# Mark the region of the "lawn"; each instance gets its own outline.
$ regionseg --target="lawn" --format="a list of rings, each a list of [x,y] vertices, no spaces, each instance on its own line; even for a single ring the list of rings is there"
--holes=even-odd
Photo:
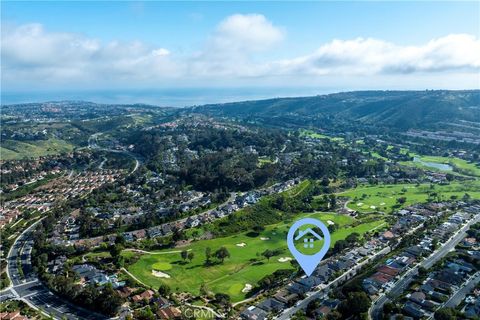
[[[338,196],[344,196],[352,199],[348,204],[348,208],[361,212],[373,212],[377,211],[390,212],[395,209],[397,203],[397,199],[401,197],[405,197],[407,201],[399,207],[404,207],[416,203],[426,202],[429,197],[429,193],[436,192],[441,199],[449,200],[452,195],[461,198],[466,192],[473,198],[480,199],[480,181],[472,181],[461,183],[452,183],[449,185],[435,185],[433,190],[429,184],[413,185],[415,184],[404,184],[358,187],[338,194]]]
[[[324,139],[329,139],[331,138],[327,136],[313,131],[311,130],[300,130],[300,136],[310,137],[312,138],[319,139],[326,138]]]
[[[266,156],[261,156],[259,157],[258,158],[258,162],[257,166],[260,167],[261,167],[266,164],[271,164],[275,162],[273,161],[268,157]]]
[[[471,176],[480,177],[480,167],[476,166],[475,164],[459,158],[451,157],[428,156],[412,155],[416,157],[421,161],[406,161],[400,162],[401,164],[411,166],[421,167],[425,168],[426,166],[429,170],[438,171],[446,171],[426,165],[425,163],[430,163],[447,164],[455,168],[455,171],[461,174]]]
[[[41,156],[59,154],[66,152],[69,152],[73,150],[73,145],[63,140],[53,138],[46,140],[30,141],[26,142],[22,141],[7,140],[3,141],[2,146],[0,151],[1,153],[2,160],[11,160],[27,158],[36,158]]]
[[[167,284],[175,291],[187,291],[198,295],[201,284],[205,283],[208,289],[216,293],[220,292],[229,294],[234,302],[244,299],[246,294],[242,290],[246,284],[254,285],[263,277],[279,269],[291,269],[292,267],[288,261],[280,262],[279,258],[291,258],[286,245],[286,235],[293,220],[267,226],[264,231],[256,235],[247,232],[227,237],[198,241],[180,249],[195,253],[192,262],[183,262],[177,249],[168,249],[142,255],[137,262],[129,266],[128,270],[144,283],[157,287],[163,282]],[[348,216],[329,213],[300,214],[298,218],[308,216],[320,219],[326,223],[331,220],[340,227],[339,231],[332,234],[332,247],[336,240],[345,238],[349,233],[356,232],[362,234],[384,224],[384,221],[380,219],[373,222],[352,226],[355,220]],[[231,254],[230,258],[225,259],[224,264],[216,264],[208,267],[204,265],[205,259],[205,248],[209,247],[214,251],[221,247],[225,246]],[[268,260],[259,255],[267,249],[284,249],[283,253]],[[154,276],[151,271],[156,268],[160,271],[165,271],[171,278],[161,278]],[[133,253],[125,251],[124,254],[130,255]]]
[[[473,176],[480,177],[480,167],[477,167],[475,164],[459,158],[454,158],[434,156],[422,156],[420,160],[427,162],[442,163],[449,164],[457,169],[461,173]]]

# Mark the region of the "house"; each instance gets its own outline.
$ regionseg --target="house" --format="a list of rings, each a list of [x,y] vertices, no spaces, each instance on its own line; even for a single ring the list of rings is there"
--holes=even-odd
[[[303,294],[309,291],[309,288],[299,283],[295,282],[288,286],[287,289],[290,293],[297,294]]]
[[[400,273],[400,270],[387,265],[383,265],[378,268],[377,269],[378,272],[386,274],[394,277]]]
[[[465,313],[464,311],[465,316],[469,318],[473,318],[478,317],[478,316],[480,313],[480,299],[477,299],[476,303],[467,305],[465,308]]]
[[[318,278],[322,280],[322,282],[327,282],[329,278],[333,272],[332,271],[327,264],[323,264],[316,268],[315,272],[314,270],[314,275]]]
[[[147,290],[142,293],[134,296],[132,298],[133,303],[134,302],[139,302],[144,301],[151,302],[154,296],[155,292],[151,290]]]
[[[406,252],[411,254],[418,258],[420,256],[426,251],[421,248],[422,247],[416,246],[412,246],[407,249],[406,248]]]
[[[247,320],[262,320],[267,318],[267,313],[263,310],[254,306],[250,306],[240,314],[241,318]]]
[[[75,265],[72,267],[73,271],[77,273],[83,282],[93,281],[94,278],[102,274],[95,266],[90,265],[86,264],[81,264],[83,265]]]
[[[370,280],[371,279],[364,279],[362,283],[362,289],[370,296],[376,295],[378,293],[379,289],[379,288],[374,285]]]
[[[281,302],[286,303],[284,304],[289,305],[293,304],[293,302],[297,300],[298,296],[298,295],[294,293],[290,293],[290,292],[284,289],[283,289],[279,291],[274,295],[274,298]]]
[[[169,306],[169,307],[157,310],[157,316],[161,319],[181,319],[182,317],[182,313],[178,308],[171,306]]]
[[[321,318],[325,317],[331,312],[331,308],[327,306],[324,305],[319,308],[315,310],[315,314],[316,314]]]
[[[21,315],[19,310],[15,310],[17,311],[9,312],[10,313],[6,312],[0,313],[0,319],[3,320],[28,320],[28,318],[24,316]]]
[[[417,319],[418,319],[422,318],[425,314],[420,305],[417,304],[409,301],[409,302],[406,303],[403,309],[403,312]]]
[[[186,227],[191,228],[193,228],[199,225],[200,224],[200,220],[199,219],[194,217],[191,217],[187,219],[186,223]]]
[[[256,306],[260,308],[269,313],[277,313],[285,309],[286,305],[284,303],[277,300],[273,298],[268,298]]]
[[[476,243],[476,239],[474,238],[465,238],[462,242],[463,245],[467,247],[471,247],[475,245]]]
[[[382,235],[382,240],[383,238],[386,242],[387,241],[391,240],[395,238],[395,236],[392,231],[387,230],[389,231],[385,231]]]
[[[117,290],[117,293],[121,296],[119,297],[125,298],[129,297],[135,290],[135,289],[125,286]]]
[[[339,306],[340,302],[340,300],[336,299],[329,299],[325,301],[324,300],[323,305],[328,306],[331,310],[335,309]]]
[[[303,230],[299,230],[298,233],[298,235],[293,239],[296,241],[297,241],[304,237],[305,235],[305,237],[303,240],[304,244],[303,247],[306,248],[313,248],[315,239],[313,238],[316,238],[318,240],[323,240],[321,239],[323,238],[310,228],[307,229],[302,231]],[[310,234],[314,237],[308,237],[306,236],[308,234]]]
[[[410,295],[409,300],[411,300],[413,302],[420,304],[426,299],[426,295],[422,292],[415,292]]]
[[[319,285],[324,281],[320,278],[313,275],[312,276],[304,277],[297,281],[300,284],[310,289]]]
[[[157,305],[161,308],[163,308],[167,307],[171,305],[171,302],[167,299],[163,297],[159,297],[157,301],[156,300]]]

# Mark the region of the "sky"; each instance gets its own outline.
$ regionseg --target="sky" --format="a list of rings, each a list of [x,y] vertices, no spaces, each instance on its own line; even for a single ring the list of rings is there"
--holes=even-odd
[[[55,2],[1,1],[1,70],[2,98],[36,99],[47,93],[63,93],[62,97],[80,97],[88,92],[109,92],[109,98],[104,94],[103,99],[114,99],[132,93],[138,98],[158,91],[200,93],[202,88],[212,96],[217,88],[229,93],[230,98],[248,98],[255,92],[274,96],[371,89],[471,89],[480,87],[480,2],[377,2],[300,2],[252,2],[203,1],[187,2],[69,1]]]

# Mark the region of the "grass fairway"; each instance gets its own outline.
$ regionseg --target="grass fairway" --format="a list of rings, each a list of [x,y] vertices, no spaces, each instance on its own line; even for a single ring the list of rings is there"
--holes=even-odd
[[[51,138],[52,139],[24,142],[20,141],[8,140],[4,140],[0,151],[1,152],[2,160],[13,160],[27,158],[37,158],[41,156],[60,154],[65,152],[69,152],[73,150],[73,145],[63,140]]]
[[[459,158],[455,158],[435,156],[428,156],[412,155],[416,157],[421,161],[404,161],[399,163],[409,166],[413,166],[423,168],[428,168],[429,170],[438,171],[448,172],[448,170],[442,170],[425,164],[429,163],[434,164],[447,164],[453,167],[455,172],[465,175],[477,177],[480,177],[480,168],[475,164]]]
[[[195,242],[181,249],[190,250],[195,254],[192,262],[183,262],[178,252],[163,254],[157,253],[169,252],[173,249],[158,251],[153,254],[143,254],[136,263],[129,266],[128,270],[144,283],[157,287],[163,282],[167,284],[175,291],[187,291],[197,295],[203,282],[207,285],[208,289],[216,293],[220,292],[229,294],[234,302],[245,299],[245,294],[242,290],[246,284],[255,285],[261,278],[279,269],[292,269],[289,261],[281,262],[277,259],[284,257],[291,257],[286,245],[286,235],[293,220],[268,226],[257,236],[246,233],[242,233],[227,237]],[[298,218],[308,216],[320,219],[326,223],[330,220],[340,226],[340,230],[332,234],[332,247],[336,240],[345,238],[349,233],[356,232],[362,234],[384,224],[382,219],[373,222],[351,226],[356,221],[349,216],[326,213],[314,213],[312,214],[302,214]],[[224,245],[232,256],[226,259],[224,263],[205,267],[205,248],[210,247],[213,252]],[[172,278],[158,278],[152,274],[152,270],[159,266],[163,267],[167,264],[171,265],[172,269],[164,271]],[[258,255],[267,249],[280,249],[284,249],[283,253],[268,260]],[[125,251],[125,256],[133,253]]]
[[[448,200],[452,195],[461,198],[466,192],[473,198],[480,199],[480,181],[472,181],[461,183],[452,183],[449,185],[435,185],[434,189],[430,189],[430,184],[422,184],[418,186],[411,184],[402,184],[374,186],[360,187],[338,194],[340,196],[345,196],[352,199],[348,204],[348,208],[361,212],[371,212],[378,211],[391,212],[395,207],[398,198],[405,197],[406,201],[401,207],[407,206],[416,203],[426,202],[432,192],[436,193],[439,199]]]
[[[441,163],[448,164],[456,168],[458,172],[467,175],[473,176],[480,177],[480,167],[478,167],[474,164],[462,159],[457,158],[453,158],[434,156],[421,156],[421,160],[426,162]]]

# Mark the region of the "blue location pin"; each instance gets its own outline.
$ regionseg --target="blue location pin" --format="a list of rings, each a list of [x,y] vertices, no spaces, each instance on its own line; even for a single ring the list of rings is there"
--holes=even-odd
[[[294,223],[289,230],[287,237],[288,248],[299,264],[308,276],[310,276],[327,252],[330,246],[330,234],[328,228],[319,220],[311,218],[304,218]],[[302,254],[295,246],[295,241],[302,241],[306,243],[311,247],[313,247],[314,238],[321,241],[322,237],[310,228],[296,232],[302,225],[314,225],[320,229],[323,234],[323,247],[316,253],[312,255]]]

